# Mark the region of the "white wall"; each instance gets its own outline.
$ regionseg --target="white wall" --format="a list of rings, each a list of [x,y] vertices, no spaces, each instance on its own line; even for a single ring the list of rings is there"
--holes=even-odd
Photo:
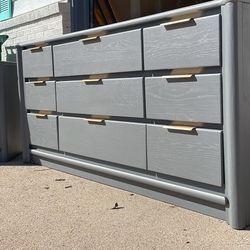
[[[54,1],[54,3],[39,8],[17,16],[4,21],[0,22],[0,34],[4,34],[9,36],[8,40],[3,44],[2,57],[3,61],[15,61],[15,45],[21,43],[36,41],[40,41],[57,36],[70,32],[70,7],[69,3],[55,1],[56,0],[39,0],[44,3],[48,3],[50,1]],[[37,0],[29,0],[27,1],[32,1],[37,2]],[[19,2],[25,2],[26,0],[22,0]]]
[[[56,2],[60,2],[63,0],[14,0],[13,3],[13,17],[17,16],[19,15],[45,6]],[[64,0],[62,1],[67,2],[67,0]]]

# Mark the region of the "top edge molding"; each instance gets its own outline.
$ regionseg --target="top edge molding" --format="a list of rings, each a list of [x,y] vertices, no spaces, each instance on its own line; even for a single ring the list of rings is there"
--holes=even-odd
[[[244,2],[250,3],[250,0],[214,0],[207,2],[198,4],[185,7],[164,12],[142,17],[125,21],[98,27],[84,30],[66,34],[56,37],[50,39],[34,41],[26,43],[17,44],[16,47],[30,47],[39,45],[43,45],[43,46],[69,39],[73,39],[81,36],[100,35],[104,34],[108,32],[115,31],[121,29],[137,27],[141,25],[159,21],[163,19],[174,18],[180,16],[191,14],[198,12],[209,10],[213,9],[218,8],[229,3],[233,3]]]

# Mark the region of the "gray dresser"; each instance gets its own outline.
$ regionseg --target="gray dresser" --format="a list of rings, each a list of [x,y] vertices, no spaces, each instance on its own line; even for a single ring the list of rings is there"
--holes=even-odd
[[[0,118],[0,162],[2,163],[12,159],[22,152],[21,137],[20,118],[19,99],[17,79],[17,69],[15,63],[5,62],[0,62]]]
[[[65,35],[58,38],[18,45],[17,53],[21,103],[22,107],[23,147],[23,158],[25,162],[33,162],[103,183],[141,194],[226,220],[234,228],[243,228],[250,224],[250,200],[248,196],[250,185],[250,74],[249,66],[250,57],[250,1],[218,0],[124,22]]]

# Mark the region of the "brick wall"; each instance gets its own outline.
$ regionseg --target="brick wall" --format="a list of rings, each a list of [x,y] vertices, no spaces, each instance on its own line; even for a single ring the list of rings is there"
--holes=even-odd
[[[68,2],[67,0],[13,0],[12,3],[13,13],[12,13],[14,17],[34,10],[54,3],[63,1]]]
[[[61,35],[70,32],[70,8],[69,3],[65,2],[58,2],[32,11],[12,18],[2,22],[0,22],[0,34],[5,34],[9,36],[9,38],[4,44],[2,50],[2,60],[7,61],[15,61],[15,45],[21,43],[31,41],[41,40]]]

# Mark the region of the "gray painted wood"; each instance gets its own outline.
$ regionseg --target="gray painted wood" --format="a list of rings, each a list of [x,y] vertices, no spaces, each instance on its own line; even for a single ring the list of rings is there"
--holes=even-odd
[[[230,3],[222,8],[224,16],[223,21],[223,32],[224,38],[223,43],[224,47],[223,60],[224,64],[223,71],[225,79],[224,90],[224,116],[225,124],[224,128],[225,138],[225,165],[226,187],[226,192],[230,205],[227,211],[228,217],[228,221],[233,228],[238,229],[243,229],[250,225],[250,202],[249,197],[250,181],[250,170],[249,166],[250,156],[249,152],[250,144],[250,117],[249,113],[250,109],[250,72],[249,68],[250,58],[250,4],[243,1],[239,1]]]
[[[205,2],[202,4],[197,4],[188,6],[184,8],[178,8],[173,10],[146,16],[130,20],[119,22],[113,24],[101,26],[76,32],[65,34],[62,36],[51,37],[42,41],[48,43],[57,43],[62,41],[76,39],[79,37],[95,34],[100,34],[112,32],[116,32],[118,30],[126,30],[130,28],[138,27],[140,28],[146,25],[148,26],[153,23],[157,23],[163,20],[184,16],[200,16],[201,14],[210,10],[220,10],[221,6],[233,1],[231,0],[215,0],[213,1]],[[20,46],[25,47],[29,46],[33,46],[34,41],[26,41],[25,43],[21,43]],[[249,0],[238,0],[238,2],[242,1],[249,2]]]
[[[141,175],[135,175],[136,169],[132,169],[127,170],[128,172],[125,171],[121,168],[113,166],[105,167],[106,164],[101,164],[91,161],[83,159],[73,159],[66,154],[62,155],[49,152],[42,151],[38,149],[31,149],[30,151],[33,156],[43,157],[50,160],[54,161],[68,164],[75,167],[80,168],[97,173],[100,173],[104,175],[122,179],[133,182],[164,190],[167,192],[172,192],[177,193],[181,195],[200,200],[220,206],[225,207],[227,203],[227,201],[224,195],[212,193],[206,191],[198,190],[194,188],[189,188],[171,183],[162,181],[155,176],[148,177],[141,173]]]
[[[22,132],[20,126],[20,104],[18,92],[17,77],[17,68],[15,63],[4,62],[0,62],[0,118],[1,116],[0,123],[0,162],[5,162],[16,156],[22,152],[21,144],[22,140],[21,136]]]
[[[25,85],[25,93],[26,107],[27,109],[42,110],[56,111],[56,101],[55,86],[55,82],[53,81],[48,81],[43,84],[36,84],[32,82],[26,82]]]
[[[220,66],[220,15],[214,15],[212,16],[204,17],[192,19],[190,22],[171,26],[160,26],[150,27],[143,30],[144,42],[145,70],[162,69],[186,68],[212,66]]]
[[[57,92],[57,104],[59,112],[100,115],[116,116],[139,117],[144,117],[143,98],[143,84],[141,76],[140,78],[111,79],[104,79],[95,84],[87,84],[81,81],[71,81],[57,82],[56,86]]]
[[[23,62],[23,73],[24,77],[28,78],[29,77],[53,77],[53,73],[52,52],[52,47],[50,46],[45,46],[47,47],[43,47],[39,50],[33,51],[31,49],[23,50],[22,54]]]
[[[73,175],[79,176],[93,181],[125,190],[145,196],[150,198],[155,199],[182,207],[201,213],[221,219],[226,221],[226,213],[224,208],[215,206],[212,204],[204,201],[200,203],[196,200],[189,197],[177,196],[173,195],[173,193],[164,191],[154,188],[153,189],[149,186],[145,185],[139,185],[136,183],[127,182],[126,180],[117,179],[110,176],[105,176],[101,174],[84,171],[84,168],[75,168],[68,164],[64,164],[63,162],[55,162],[45,158],[32,155],[32,161],[37,164],[58,170]],[[197,187],[193,186],[192,188],[194,189]],[[210,190],[206,190],[207,192],[211,192]],[[179,183],[175,184],[183,185]]]
[[[221,104],[222,100],[221,93],[221,74],[210,74],[208,75],[195,75],[194,77],[187,79],[166,79],[159,77],[151,77],[145,79],[146,99],[146,114],[147,118],[172,120],[187,121],[210,123],[222,123],[222,109]]]
[[[238,4],[239,12],[239,19],[238,23],[239,39],[238,44],[239,42],[239,66],[241,70],[238,73],[239,81],[240,85],[235,84],[236,91],[237,95],[238,104],[236,110],[237,120],[235,120],[237,128],[235,132],[236,134],[236,151],[237,157],[236,170],[239,174],[235,177],[237,178],[236,183],[238,186],[238,191],[241,194],[240,201],[237,197],[233,199],[238,202],[233,206],[238,205],[239,207],[238,211],[232,209],[231,213],[233,214],[239,212],[238,216],[233,215],[236,219],[240,218],[240,222],[244,218],[243,224],[238,222],[237,228],[242,228],[246,226],[250,225],[250,203],[249,196],[250,182],[249,184],[250,172],[249,166],[250,156],[249,152],[250,144],[250,114],[249,116],[250,108],[250,71],[249,67],[250,61],[250,36],[249,32],[250,28],[250,4],[242,1],[242,5]],[[235,174],[233,170],[231,174]],[[241,150],[237,149],[241,148]]]
[[[239,120],[245,123],[244,118],[240,118],[239,113],[240,108],[238,105],[239,100],[237,95],[243,83],[238,78],[238,72],[240,77],[243,73],[238,71],[242,66],[243,59],[238,57],[238,45],[242,46],[243,43],[241,34],[243,25],[243,17],[238,11],[238,5],[235,1],[222,6],[222,54],[223,66],[222,70],[223,78],[223,116],[224,124],[223,128],[224,146],[225,178],[225,192],[230,205],[226,209],[228,223],[235,228],[241,229],[250,224],[247,224],[247,217],[250,218],[248,214],[246,217],[246,212],[250,210],[243,205],[245,202],[249,201],[249,194],[248,189],[242,185],[244,183],[240,176],[243,176],[247,178],[247,183],[250,183],[245,171],[249,168],[242,167],[238,159],[238,154],[243,147],[247,155],[249,155],[248,148],[242,145],[237,134],[242,128],[239,124]],[[240,55],[243,56],[243,49],[240,47]],[[243,135],[246,132],[243,128]],[[247,139],[247,134],[243,136]],[[241,5],[239,9],[243,9]],[[237,42],[237,38],[241,39]],[[249,126],[247,126],[247,130],[249,130]],[[237,65],[238,62],[242,65]],[[248,52],[245,50],[244,54]],[[243,195],[245,192],[246,196]]]
[[[103,35],[106,32],[113,32],[122,31],[121,29],[135,28],[135,26],[142,28],[143,26],[152,24],[153,26],[161,20],[165,21],[166,20],[170,20],[172,17],[175,18],[182,16],[188,15],[188,16],[192,15],[197,16],[201,13],[203,13],[203,10],[208,10],[214,13],[214,12],[219,11],[220,5],[226,4],[228,0],[224,0],[222,1],[211,1],[204,4],[192,6],[187,8],[172,11],[159,14],[151,17],[151,16],[146,17],[136,20],[132,20],[125,22],[120,23],[113,25],[109,25],[104,27],[100,27],[93,30],[93,29],[80,32],[73,34],[71,34],[54,39],[49,39],[50,42],[58,44],[61,40],[65,44],[67,41],[71,41],[75,39],[81,38],[81,35],[85,36],[89,36],[98,32],[102,32]],[[229,102],[230,98],[234,99],[234,93],[239,93],[232,88],[232,82],[236,82],[240,84],[234,87],[241,88],[241,83],[236,78],[234,79],[230,76],[234,75],[234,70],[238,69],[237,64],[237,60],[229,61],[228,58],[231,59],[231,55],[232,51],[228,47],[232,48],[231,44],[234,44],[233,41],[237,36],[232,37],[223,35],[223,46],[226,45],[226,49],[222,52],[223,54],[223,82],[225,82],[225,86],[223,88],[227,87],[225,96],[223,96],[223,100],[226,98],[227,101],[223,104],[227,106],[225,113],[229,114],[229,117],[233,117],[237,118],[233,109],[230,108],[235,104]],[[201,204],[196,200],[191,200],[187,197],[180,197],[176,194],[170,193],[163,193],[162,190],[155,190],[157,189],[152,190],[147,186],[142,186],[135,182],[135,186],[129,183],[131,185],[131,189],[143,191],[143,194],[150,195],[155,198],[160,197],[164,200],[167,200],[176,204],[196,210],[201,212],[208,211],[212,211],[217,210],[213,205],[204,202]],[[177,66],[175,67],[192,67],[195,65],[197,65],[193,63],[201,60],[203,63],[202,67],[204,66],[216,66],[214,62],[213,65],[207,65],[206,62],[212,64],[212,60],[211,57],[213,57],[216,62],[220,64],[219,56],[220,52],[219,46],[215,48],[217,48],[218,54],[211,52],[207,52],[208,56],[204,56],[203,49],[197,52],[197,48],[201,48],[197,44],[198,39],[194,36],[195,32],[187,32],[186,36],[190,35],[193,39],[192,44],[190,41],[190,47],[184,49],[188,51],[193,51],[196,56],[195,59],[191,55],[191,59],[189,60],[190,56],[189,54],[184,58],[180,56],[176,60],[174,55],[170,66],[172,67],[172,62],[175,62]],[[227,156],[229,160],[233,159],[231,163],[225,167],[230,173],[228,182],[226,186],[226,195],[229,199],[230,207],[229,205],[230,214],[234,217],[236,209],[235,208],[240,206],[239,212],[240,211],[244,210],[244,203],[239,205],[235,201],[239,200],[240,201],[245,198],[245,196],[240,199],[238,195],[234,195],[237,193],[241,193],[246,186],[247,185],[243,185],[238,189],[231,188],[236,182],[237,186],[242,180],[241,176],[239,175],[234,167],[237,166],[236,161],[234,163],[234,154],[231,159]],[[206,181],[203,183],[196,183],[197,180],[191,181],[192,175],[191,178],[183,179],[179,179],[179,182],[175,184],[177,184],[191,187],[192,188],[197,188],[197,186],[202,186],[206,191],[211,192],[216,188],[217,190],[221,190],[221,195],[224,191],[224,188],[220,186],[211,186],[213,185],[208,186]],[[77,173],[84,177],[92,175],[92,173],[85,172],[83,167],[81,170],[80,168],[76,169],[69,165],[64,166],[61,161],[58,165],[58,169],[63,170],[67,169],[72,173],[76,174]],[[159,63],[163,70],[167,69],[165,65],[165,61],[169,62],[168,59],[166,61],[166,55],[165,53],[166,47],[164,49],[165,42],[155,40],[160,44],[162,42],[161,46],[163,49],[155,59],[156,63]],[[231,121],[233,120],[228,119],[227,115],[225,115],[227,118],[227,123],[223,124],[223,129],[226,128],[228,132],[229,137],[233,137],[235,133],[232,133],[232,130],[235,130],[234,126],[237,122],[230,124],[229,120]],[[161,177],[164,181],[172,183],[172,181],[177,179],[173,176],[167,176],[166,179],[161,175],[153,172],[146,171],[145,175],[151,176],[153,175],[157,178]],[[230,17],[232,21],[230,23],[228,18],[226,21],[226,26],[224,22],[222,29],[223,32],[227,33],[229,29],[228,30],[229,26],[232,28],[236,15],[230,12]],[[205,33],[210,36],[211,36],[211,29],[215,30],[215,34],[212,35],[216,38],[218,34],[216,25],[210,25],[211,27],[210,31]],[[207,45],[205,35],[202,37],[204,38],[203,45],[215,47],[215,42],[211,41]],[[226,148],[227,146],[227,154],[233,152],[234,146],[227,143]],[[228,219],[227,214],[228,216],[228,210],[225,214],[224,207],[220,207],[220,213],[223,214],[223,218]],[[117,182],[112,177],[106,178],[106,184],[111,184]],[[242,131],[241,134],[244,135],[246,131],[247,127],[240,126]],[[124,187],[129,184],[124,180],[122,180],[120,186]],[[187,26],[183,26],[179,25],[177,29],[183,30],[187,29]],[[95,180],[99,181],[105,177],[96,175]],[[68,81],[71,77],[75,77],[75,73],[66,75],[69,76]],[[50,165],[56,165],[54,161],[48,161]],[[123,72],[127,72],[122,70],[119,77],[125,76]],[[187,44],[184,38],[183,43],[180,39],[180,44]],[[169,49],[171,50],[167,52],[168,56],[171,55],[172,48]],[[141,174],[138,169],[134,168],[134,169],[140,176]],[[182,55],[184,55],[182,48],[178,48]],[[234,62],[236,67],[228,67],[230,63],[231,66]],[[20,66],[22,66],[21,59],[20,54],[19,56]],[[66,65],[62,72],[69,69]],[[111,164],[107,163],[108,166],[109,164],[111,169],[115,164]],[[241,148],[240,145],[236,145],[240,152]],[[243,96],[243,100],[247,102],[247,98]],[[236,4],[236,0],[233,4],[230,0],[230,5]],[[142,75],[144,74],[141,70],[138,74]],[[240,119],[243,124],[243,118],[243,114]],[[116,167],[121,169],[121,167],[118,163]],[[157,145],[158,141],[156,139],[154,145]],[[22,76],[22,73],[20,69],[19,76]],[[220,151],[221,157],[223,157],[223,152]],[[161,59],[162,53],[165,57],[165,58]],[[246,159],[243,154],[242,161]],[[240,93],[245,93],[240,88]],[[244,176],[245,171],[240,171]],[[90,45],[95,43],[89,43],[84,45]],[[63,51],[63,49],[61,52],[63,56],[63,53],[68,50]],[[227,82],[224,78],[227,74]],[[176,28],[172,28],[172,31],[177,30]],[[214,181],[218,182],[217,176]],[[97,69],[103,68],[99,65]],[[211,67],[211,69],[213,72],[215,68]],[[78,161],[80,157],[75,156]],[[248,179],[246,175],[244,182]],[[87,64],[93,60],[88,60]],[[210,68],[205,68],[206,72]],[[91,138],[96,138],[94,134]],[[208,152],[212,152],[209,147]],[[202,59],[197,58],[201,55]],[[133,70],[129,68],[128,72]],[[20,81],[21,85],[23,84],[21,79]],[[206,156],[205,158],[206,162],[208,161]],[[235,217],[236,222],[239,219]],[[207,51],[205,46],[204,52]],[[199,174],[197,178],[201,178]],[[231,208],[233,202],[233,210]],[[98,52],[99,56],[102,53]],[[219,71],[219,66],[216,69]],[[228,73],[232,70],[233,73]],[[73,140],[72,144],[76,143]],[[240,40],[239,45],[242,44]],[[226,51],[227,56],[224,55]],[[246,60],[244,62],[247,66]],[[119,72],[115,70],[114,73]],[[201,162],[204,160],[202,159],[199,161]],[[204,173],[211,173],[208,171]],[[71,133],[70,129],[67,130]],[[129,169],[124,170],[127,172]],[[86,68],[89,65],[85,65]],[[199,65],[194,67],[200,67]],[[238,140],[239,144],[241,140]],[[164,156],[163,152],[162,154],[163,158]],[[239,190],[241,192],[235,192]],[[226,142],[231,141],[230,139]],[[225,12],[229,11],[227,9]],[[110,67],[113,65],[111,63]],[[35,77],[40,77],[36,75]],[[20,88],[22,92],[22,87]],[[24,116],[26,117],[26,112]],[[71,152],[74,154],[76,152]],[[202,164],[202,169],[204,167]],[[201,174],[202,178],[204,176]],[[218,213],[216,211],[214,214]],[[67,136],[70,137],[70,134]],[[109,140],[106,141],[109,143]],[[44,161],[44,158],[41,159]],[[209,174],[208,178],[209,177],[211,179]],[[215,11],[215,7],[217,8]],[[157,69],[158,65],[155,69]],[[159,72],[155,74],[159,74]],[[239,109],[241,108],[237,106]],[[48,151],[53,152],[49,150],[49,148]],[[215,153],[215,157],[217,157]],[[67,59],[64,60],[67,61]],[[247,84],[247,78],[246,81]],[[237,138],[237,136],[234,137]],[[230,194],[230,196],[227,195]],[[60,46],[62,45],[57,45]],[[76,64],[71,64],[74,65]],[[228,85],[229,82],[229,87]],[[73,95],[72,98],[73,100]],[[135,140],[136,142],[136,137]],[[185,144],[185,139],[184,142]],[[53,153],[54,155],[54,150]],[[229,17],[229,13],[228,14]]]
[[[103,36],[96,40],[87,42],[77,41],[53,46],[54,58],[55,76],[64,76],[79,75],[120,72],[137,71],[142,70],[142,59],[141,36],[141,30],[135,30],[126,32]]]
[[[191,132],[183,132],[171,130],[163,126],[155,125],[147,125],[147,138],[148,160],[148,169],[157,172],[186,179],[192,180],[217,186],[221,186],[223,184],[222,179],[222,173],[223,169],[222,162],[222,131],[205,129],[197,129]]]
[[[39,146],[54,149],[58,149],[58,145],[57,126],[57,116],[55,115],[48,115],[48,116],[44,118],[40,118],[36,117],[36,115],[32,113],[28,113],[27,115],[30,144],[37,146]]]
[[[59,117],[59,146],[60,150],[70,153],[77,154],[82,156],[89,157],[111,162],[125,165],[138,168],[146,169],[146,131],[144,124],[129,123],[114,121],[106,121],[101,124],[90,123],[82,118]]]

